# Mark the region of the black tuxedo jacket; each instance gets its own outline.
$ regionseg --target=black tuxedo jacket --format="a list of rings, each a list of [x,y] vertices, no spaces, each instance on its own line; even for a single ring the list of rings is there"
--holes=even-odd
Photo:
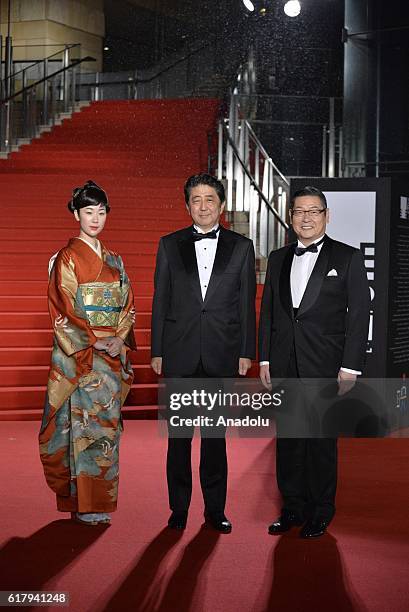
[[[194,373],[201,359],[205,372],[211,376],[233,376],[238,374],[239,357],[255,358],[255,294],[256,290],[254,249],[252,241],[234,232],[221,227],[212,273],[204,302],[202,296],[191,226],[161,238],[157,255],[152,316],[152,334],[151,338],[152,356],[161,356],[163,360],[163,371],[166,376],[185,376]]]
[[[362,255],[359,250],[326,236],[308,283],[296,317],[294,318],[290,284],[290,274],[294,251],[294,243],[270,253],[262,301],[259,331],[259,360],[269,362],[272,377],[286,376],[292,347],[294,347],[300,377],[336,377],[341,366],[359,371],[363,370],[368,333],[370,301],[369,288]],[[336,270],[337,275],[327,275],[332,270]]]

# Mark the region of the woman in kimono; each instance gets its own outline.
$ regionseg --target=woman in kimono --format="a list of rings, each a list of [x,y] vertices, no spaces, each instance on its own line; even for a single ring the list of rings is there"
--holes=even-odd
[[[105,191],[89,180],[82,188],[76,188],[68,205],[80,227],[79,235],[58,252],[51,267],[48,295],[49,309],[54,332],[54,340],[44,412],[39,437],[41,458],[47,483],[57,496],[57,510],[70,513],[73,518],[85,524],[110,523],[110,513],[117,507],[119,438],[122,430],[121,409],[133,381],[133,373],[128,356],[129,350],[136,348],[133,331],[135,316],[132,290],[120,256],[104,247],[98,240],[110,209]]]

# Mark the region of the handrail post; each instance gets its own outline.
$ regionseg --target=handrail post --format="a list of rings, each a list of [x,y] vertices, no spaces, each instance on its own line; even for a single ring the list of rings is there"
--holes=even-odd
[[[327,125],[325,124],[323,125],[322,136],[322,177],[326,177],[327,175]]]
[[[53,127],[55,124],[56,109],[57,87],[57,77],[52,77],[51,82],[51,123]]]
[[[29,127],[29,109],[28,98],[26,89],[27,85],[27,74],[26,70],[23,70],[22,77],[22,86],[23,92],[22,101],[23,123],[23,137],[28,137]]]
[[[66,46],[63,52],[63,68],[65,69],[63,72],[63,104],[64,112],[68,112],[69,89],[69,85],[68,70],[70,59],[69,48]]]
[[[74,110],[76,102],[76,71],[77,69],[75,65],[70,69],[71,75],[71,107],[72,111]]]
[[[329,151],[328,164],[328,177],[335,177],[335,101],[332,96],[329,101],[330,105],[329,112],[329,142],[328,147]]]
[[[4,96],[3,83],[3,37],[0,33],[0,97],[2,100]]]
[[[218,167],[217,176],[218,180],[222,180],[223,176],[223,128],[222,119],[220,119],[218,125]]]
[[[339,127],[338,138],[338,176],[341,177],[343,176],[343,130],[342,126]]]
[[[100,74],[101,73],[97,72],[95,74],[95,88],[94,99],[95,101],[99,101],[100,99],[100,90],[99,86],[100,80]]]
[[[44,79],[43,92],[43,124],[46,125],[48,124],[48,116],[49,108],[48,110],[49,101],[48,88],[49,84],[47,79],[48,71],[48,61],[46,57],[43,62]]]
[[[137,86],[138,88],[137,81],[137,76],[138,78],[137,70],[134,71],[133,82],[133,98],[134,100],[138,99],[138,91]]]

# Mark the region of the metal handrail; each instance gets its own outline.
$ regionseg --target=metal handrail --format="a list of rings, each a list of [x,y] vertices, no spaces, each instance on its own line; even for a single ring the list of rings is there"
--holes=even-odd
[[[176,66],[182,63],[188,59],[195,55],[204,49],[209,48],[212,43],[206,43],[197,48],[181,57],[160,70],[152,76],[148,78],[129,77],[127,80],[104,81],[103,85],[115,85],[126,84],[130,83],[139,84],[150,83]],[[81,86],[94,86],[96,82],[81,82]]]
[[[271,204],[265,196],[252,175],[248,169],[245,163],[242,159],[238,150],[234,142],[229,133],[225,124],[223,124],[223,130],[228,141],[235,155],[243,170],[249,179],[250,183],[269,210],[275,217],[285,230],[289,230],[289,225],[284,221],[281,218],[278,212]],[[283,177],[286,183],[288,184],[288,180]],[[270,161],[274,167],[274,163],[270,160]],[[281,172],[279,176],[283,176]],[[267,158],[267,162],[268,160],[271,158]]]
[[[251,117],[255,114],[255,109],[247,105],[245,99],[241,100],[241,92],[251,92],[256,81],[254,71],[254,60],[253,53],[250,49],[248,62],[240,67],[236,81],[231,90],[228,102],[228,116],[219,121],[217,164],[217,175],[220,180],[225,180],[227,188],[227,200],[226,207],[233,223],[248,222],[248,235],[253,241],[257,256],[267,258],[270,250],[282,247],[285,243],[290,227],[287,221],[287,213],[289,189],[289,181],[273,161],[251,125]],[[263,273],[264,261],[260,266],[260,275]]]
[[[147,83],[151,82],[157,78],[164,74],[173,68],[196,54],[206,48],[210,47],[210,43],[205,43],[207,44],[202,45],[196,49],[185,55],[164,68],[151,77],[147,79],[135,79],[135,83]]]
[[[36,137],[44,127],[54,125],[59,114],[63,112],[67,113],[75,108],[76,98],[76,71],[78,66],[85,62],[95,61],[95,58],[88,56],[77,59],[71,59],[69,50],[80,45],[76,43],[65,47],[63,51],[62,67],[48,74],[48,60],[57,54],[53,54],[37,63],[43,64],[42,77],[29,84],[27,82],[27,68],[22,70],[22,88],[15,92],[8,91],[5,96],[0,102],[0,147],[2,152],[9,153],[13,146],[23,139],[30,139]],[[22,123],[15,120],[20,112],[22,116]],[[19,109],[16,116],[15,109]],[[37,103],[41,100],[41,106]]]
[[[9,75],[5,80],[9,79],[14,78],[21,73],[35,66],[44,62],[44,61],[48,61],[55,56],[61,54],[64,50],[71,49],[75,47],[80,47],[82,43],[74,43],[67,45],[62,45],[60,50],[42,59],[34,61],[33,63],[28,66],[26,66],[20,70]],[[38,44],[34,46],[39,46]],[[55,44],[51,46],[56,46]]]
[[[248,120],[246,118],[245,122],[246,126],[256,145],[265,158],[265,159],[280,176],[285,183],[289,184],[289,182],[276,165],[268,154],[261,142],[257,136]]]
[[[46,76],[16,92],[12,95],[7,98],[0,100],[0,104],[4,104],[8,102],[16,97],[21,95],[25,93],[34,88],[40,84],[45,82],[66,71],[75,67],[84,62],[96,61],[96,59],[89,56],[78,60],[73,60],[69,65],[58,70],[51,74]]]

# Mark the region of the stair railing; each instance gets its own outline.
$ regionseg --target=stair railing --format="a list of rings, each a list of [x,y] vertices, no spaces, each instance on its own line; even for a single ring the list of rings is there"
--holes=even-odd
[[[200,82],[207,74],[210,79],[214,71],[213,62],[214,64],[213,42],[209,42],[182,54],[177,54],[171,59],[165,62],[161,66],[150,69],[121,72],[110,72],[82,73],[79,85],[79,93],[80,99],[98,101],[112,99],[153,99],[187,97],[192,95]]]
[[[250,109],[243,109],[240,104],[240,95],[236,86],[230,94],[229,117],[219,120],[218,133],[217,175],[220,180],[224,180],[227,186],[227,195],[226,210],[232,213],[244,213],[249,222],[249,236],[253,241],[257,256],[266,258],[271,250],[279,248],[285,244],[289,225],[286,220],[288,213],[289,182],[276,166],[255,133],[247,116]],[[242,71],[238,82],[243,84]]]
[[[0,101],[0,150],[8,154],[12,150],[13,146],[19,144],[26,139],[30,140],[38,135],[42,128],[54,125],[57,118],[61,113],[71,112],[76,102],[76,92],[77,70],[82,63],[96,61],[90,56],[80,59],[71,59],[71,51],[79,45],[70,45],[63,50],[62,67],[50,73],[49,68],[49,62],[56,54],[36,63],[42,65],[43,76],[31,83],[28,82],[28,71],[32,66],[27,67],[12,76],[14,77],[21,72],[21,88]]]

